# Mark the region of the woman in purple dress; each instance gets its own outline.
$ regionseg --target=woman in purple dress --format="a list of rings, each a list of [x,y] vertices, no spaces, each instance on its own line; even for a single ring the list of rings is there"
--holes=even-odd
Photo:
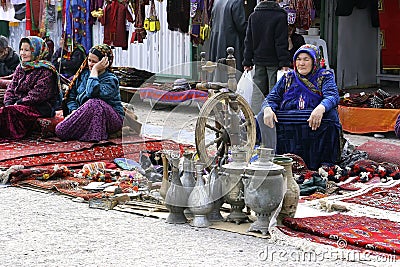
[[[398,116],[396,121],[394,130],[397,137],[400,138],[400,113],[399,116]]]
[[[5,107],[0,108],[0,139],[5,140],[20,139],[26,137],[33,129],[37,118],[42,117],[54,117],[56,109],[60,106],[61,98],[57,72],[51,63],[45,60],[48,54],[48,49],[46,44],[43,39],[35,36],[29,36],[21,39],[19,46],[20,50],[20,63],[15,71],[11,82],[8,86],[4,96],[4,103]]]
[[[101,44],[91,48],[88,56],[72,80],[68,89],[65,93],[64,100],[64,113],[65,119],[55,127],[57,136],[63,140],[74,140],[96,142],[108,139],[109,134],[116,132],[122,129],[124,115],[124,111],[122,106],[119,88],[119,81],[116,75],[110,69],[113,59],[113,54],[111,49],[107,44]]]

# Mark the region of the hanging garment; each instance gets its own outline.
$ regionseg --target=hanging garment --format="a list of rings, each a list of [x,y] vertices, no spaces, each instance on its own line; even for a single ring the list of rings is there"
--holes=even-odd
[[[135,21],[134,25],[135,29],[131,37],[130,43],[136,43],[134,42],[143,43],[143,41],[146,37],[147,33],[145,29],[144,28],[145,8],[145,4],[149,4],[148,0],[134,0],[133,6],[135,17]]]
[[[91,0],[90,3],[90,14],[93,11],[95,11],[101,8],[103,8],[104,2],[104,0]],[[92,16],[92,13],[89,18],[89,21],[90,25],[96,24],[95,23],[97,18]]]
[[[92,46],[92,31],[91,26],[89,23],[89,19],[90,11],[89,13],[90,5],[90,1],[84,0],[67,0],[65,9],[66,11],[66,34],[67,38],[75,39],[78,43],[82,44],[85,48],[87,53]]]
[[[337,16],[347,16],[351,15],[354,7],[356,7],[360,9],[364,9],[369,7],[371,19],[371,23],[372,27],[379,27],[379,20],[378,9],[379,3],[378,5],[379,0],[337,0],[337,4],[335,12],[336,17]]]
[[[167,18],[168,28],[172,31],[180,31],[184,33],[188,33],[189,31],[190,15],[190,1],[184,0],[168,0],[167,3]]]
[[[104,38],[103,43],[110,45],[110,46],[121,47],[126,50],[128,47],[128,43],[126,27],[126,21],[133,23],[133,19],[126,5],[118,2],[119,1],[115,0],[109,4],[105,7],[104,14],[99,20],[104,27]]]

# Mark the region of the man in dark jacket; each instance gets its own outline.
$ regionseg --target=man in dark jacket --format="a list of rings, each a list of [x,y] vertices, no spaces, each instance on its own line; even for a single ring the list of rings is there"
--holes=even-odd
[[[12,74],[13,74],[16,68],[20,62],[18,54],[10,47],[9,48],[9,43],[7,38],[3,36],[0,35],[0,77],[8,76]]]
[[[254,11],[249,17],[246,33],[243,65],[245,70],[252,70],[255,64],[254,84],[259,88],[254,88],[253,91],[259,89],[265,97],[276,83],[277,71],[282,68],[287,71],[290,64],[290,56],[288,48],[288,36],[287,13],[276,1],[267,0],[259,3],[256,7]],[[263,99],[254,99],[254,93],[252,103],[261,105]]]

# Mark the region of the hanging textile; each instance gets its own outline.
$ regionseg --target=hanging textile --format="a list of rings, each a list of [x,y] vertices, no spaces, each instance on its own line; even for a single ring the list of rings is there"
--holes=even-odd
[[[191,42],[195,45],[204,44],[204,41],[210,37],[211,28],[209,24],[208,7],[208,0],[191,0],[190,16],[191,18],[191,32],[190,30],[191,38]]]
[[[132,3],[135,16],[135,21],[134,25],[135,29],[133,33],[132,34],[130,42],[133,43],[143,43],[143,39],[145,39],[147,34],[146,30],[144,28],[145,8],[145,4],[149,4],[148,0],[133,0],[133,3]]]
[[[172,31],[180,31],[184,33],[188,33],[189,31],[190,15],[190,1],[186,0],[167,0],[167,18],[168,28]]]
[[[66,12],[66,21],[65,30],[67,38],[71,38],[74,39],[84,47],[87,53],[92,46],[92,33],[91,26],[89,22],[90,8],[90,0],[66,0],[66,4],[65,8]]]
[[[55,1],[41,0],[40,3],[39,27],[40,36],[47,36],[49,31],[54,31],[56,23],[57,23],[57,15]]]
[[[104,0],[90,0],[90,14],[91,14],[89,18],[89,23],[92,25],[94,25],[97,19],[98,18],[92,15],[92,11],[98,11],[102,9],[104,4]]]
[[[295,7],[296,13],[296,27],[302,29],[307,30],[310,28],[312,21],[315,17],[315,11],[314,7],[313,2],[312,0],[291,0],[290,5]]]
[[[0,35],[2,35],[6,37],[9,37],[10,36],[9,23],[10,22],[6,21],[0,20]]]
[[[400,32],[400,1],[396,0],[380,0],[379,7],[380,32],[381,38],[381,55],[382,65],[383,69],[400,69],[400,37],[398,33]]]
[[[128,33],[126,30],[126,21],[133,23],[133,19],[128,9],[127,5],[116,0],[113,0],[107,4],[104,10],[104,15],[99,18],[100,23],[104,26],[104,38],[103,43],[110,45],[110,46],[121,47],[126,50],[128,47]]]
[[[30,30],[30,35],[39,35],[39,27],[40,7],[40,0],[27,0],[26,3],[26,30]]]

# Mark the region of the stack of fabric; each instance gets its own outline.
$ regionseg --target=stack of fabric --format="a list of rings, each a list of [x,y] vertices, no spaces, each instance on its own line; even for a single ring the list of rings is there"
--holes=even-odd
[[[341,95],[340,105],[347,106],[356,107],[371,108],[400,109],[400,95],[394,95],[392,96],[388,93],[381,89],[379,89],[373,93],[348,93],[342,92]]]
[[[120,84],[121,86],[134,87],[139,87],[150,78],[155,74],[144,70],[140,70],[132,67],[113,67],[112,69],[119,79]]]

